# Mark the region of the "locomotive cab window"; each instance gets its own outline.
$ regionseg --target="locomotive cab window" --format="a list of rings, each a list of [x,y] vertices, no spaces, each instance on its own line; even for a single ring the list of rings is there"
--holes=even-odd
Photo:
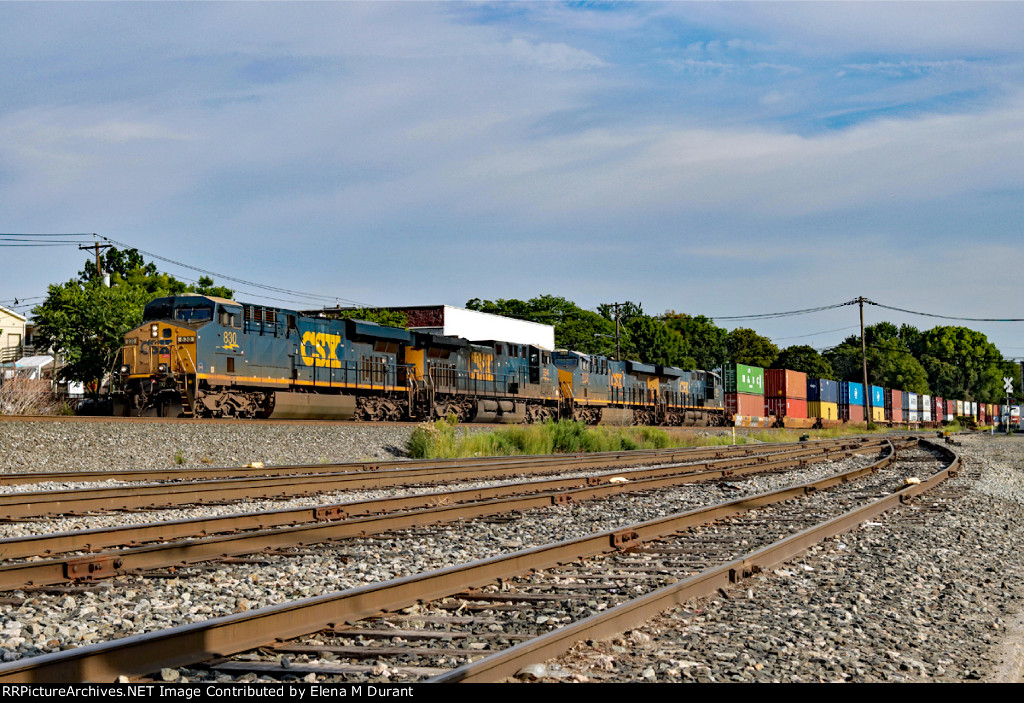
[[[174,319],[188,323],[205,322],[213,319],[213,310],[211,305],[182,305],[174,309]]]
[[[241,308],[229,308],[225,306],[219,306],[218,311],[218,323],[225,327],[241,328],[242,324],[242,312]]]

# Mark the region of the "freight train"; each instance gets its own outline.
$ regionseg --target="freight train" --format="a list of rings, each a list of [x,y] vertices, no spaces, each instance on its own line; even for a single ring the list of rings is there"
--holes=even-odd
[[[187,295],[154,299],[145,307],[143,323],[126,335],[114,376],[112,396],[116,415],[143,416],[390,420],[418,420],[454,416],[465,422],[521,423],[563,418],[608,424],[718,425],[726,422],[721,376],[713,372],[679,369],[495,340],[476,341],[378,325],[370,322],[248,304],[211,296]]]

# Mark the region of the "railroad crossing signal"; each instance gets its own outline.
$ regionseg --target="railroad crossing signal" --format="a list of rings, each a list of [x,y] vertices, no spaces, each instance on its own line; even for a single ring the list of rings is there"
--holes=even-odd
[[[1004,384],[1004,388],[1007,394],[1012,394],[1013,390],[1013,381],[1012,377],[1003,377]]]

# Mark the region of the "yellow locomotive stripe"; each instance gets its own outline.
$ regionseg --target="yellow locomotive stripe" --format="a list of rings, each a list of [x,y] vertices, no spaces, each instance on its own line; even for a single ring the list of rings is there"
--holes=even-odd
[[[210,380],[225,383],[235,382],[233,383],[245,382],[269,385],[270,384],[284,386],[297,385],[328,388],[347,388],[404,392],[408,390],[406,387],[390,386],[379,384],[346,383],[340,382],[317,382],[301,380],[277,379],[271,379],[256,377],[233,376],[214,374],[197,374],[197,379],[204,380]]]

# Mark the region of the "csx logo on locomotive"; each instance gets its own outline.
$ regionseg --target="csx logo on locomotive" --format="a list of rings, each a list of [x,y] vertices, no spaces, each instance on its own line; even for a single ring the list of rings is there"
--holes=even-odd
[[[307,330],[302,337],[302,343],[299,348],[301,358],[306,366],[312,366],[334,368],[341,368],[341,363],[337,355],[337,349],[341,341],[341,336]]]

